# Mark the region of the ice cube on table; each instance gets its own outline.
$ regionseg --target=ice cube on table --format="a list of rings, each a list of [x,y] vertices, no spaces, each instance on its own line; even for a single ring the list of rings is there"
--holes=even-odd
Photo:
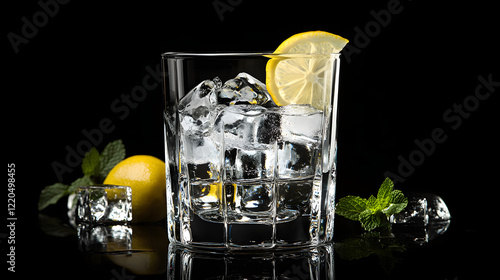
[[[429,217],[427,212],[428,210],[427,199],[423,196],[420,195],[416,196],[408,196],[408,204],[404,210],[397,214],[391,215],[390,222],[394,224],[415,224],[425,226],[428,224]]]
[[[447,231],[450,224],[451,215],[444,201],[438,196],[434,194],[424,193],[410,193],[408,196],[408,205],[403,211],[390,217],[390,222],[392,225],[392,232],[398,235],[409,239],[420,244],[426,243]]]
[[[97,185],[93,186],[83,186],[78,188],[77,193],[76,221],[80,223],[123,223],[130,222],[132,219],[131,188],[127,186],[103,185]]]
[[[427,197],[428,209],[428,213],[430,221],[444,221],[449,220],[451,219],[451,215],[447,206],[441,197],[434,195],[429,194]]]
[[[247,104],[261,105],[268,104],[274,104],[271,97],[267,91],[266,85],[257,79],[246,73],[240,73],[233,79],[226,81],[222,87],[218,91],[218,99],[220,104],[233,105],[240,103]]]
[[[410,194],[408,196],[408,206],[401,212],[391,216],[390,221],[392,223],[414,223],[426,225],[429,223],[441,222],[442,221],[447,221],[451,219],[451,215],[446,204],[445,203],[442,198],[434,194],[426,193],[420,194],[422,193]]]

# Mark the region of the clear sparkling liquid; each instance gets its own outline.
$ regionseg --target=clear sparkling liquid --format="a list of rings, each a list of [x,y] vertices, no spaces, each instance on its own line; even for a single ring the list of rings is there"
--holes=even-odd
[[[334,217],[332,205],[321,205],[322,197],[329,196],[333,204],[333,194],[327,191],[334,182],[331,170],[322,171],[324,163],[328,164],[328,158],[322,158],[322,152],[329,152],[330,147],[323,147],[325,142],[324,129],[326,117],[324,112],[309,105],[290,105],[280,107],[270,104],[264,84],[250,84],[251,79],[244,75],[238,75],[239,80],[226,83],[222,92],[219,81],[203,81],[180,101],[179,108],[180,135],[178,167],[179,171],[178,185],[171,194],[176,215],[168,218],[174,220],[173,238],[187,244],[220,247],[269,247],[317,243],[321,235],[325,235],[325,230],[334,228],[325,221]],[[254,95],[256,99],[245,100],[251,91],[263,91]],[[232,94],[228,90],[231,86],[239,91]],[[224,102],[220,102],[218,94],[224,94]],[[174,127],[167,118],[166,128]],[[236,99],[230,101],[225,100],[232,96]],[[249,103],[242,105],[242,100]]]

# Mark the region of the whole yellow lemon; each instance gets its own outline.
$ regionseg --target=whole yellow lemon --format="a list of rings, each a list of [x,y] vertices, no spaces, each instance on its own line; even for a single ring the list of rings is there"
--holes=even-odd
[[[110,171],[103,184],[130,186],[132,190],[132,222],[156,222],[166,217],[166,186],[165,163],[161,160],[155,157],[146,155],[136,155],[125,159],[119,163]]]

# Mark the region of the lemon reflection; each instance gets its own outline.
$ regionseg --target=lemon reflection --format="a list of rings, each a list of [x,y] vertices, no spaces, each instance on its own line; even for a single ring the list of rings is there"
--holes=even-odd
[[[163,274],[166,270],[168,243],[168,238],[164,227],[157,225],[132,225],[132,241],[131,252],[124,254],[117,254],[109,255],[108,258],[114,263],[125,268],[129,271],[137,275],[150,275]]]
[[[165,273],[166,269],[168,245],[168,238],[164,226],[158,225],[100,225],[80,224],[78,227],[78,234],[80,250],[89,253],[96,253],[100,256],[106,256],[113,263],[124,268],[128,271],[136,275],[153,275]]]

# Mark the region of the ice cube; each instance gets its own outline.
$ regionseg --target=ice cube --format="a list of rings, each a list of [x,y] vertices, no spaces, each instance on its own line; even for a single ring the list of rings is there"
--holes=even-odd
[[[215,77],[212,81],[214,82],[215,86],[215,88],[221,88],[223,86],[223,82],[222,81],[219,77]]]
[[[276,117],[274,113],[270,112],[265,108],[257,105],[234,105],[228,107],[221,112],[216,122],[216,129],[220,129],[224,137],[225,149],[225,159],[226,177],[232,180],[253,179],[261,179],[272,178],[274,174],[276,141],[279,136],[279,123],[276,123]]]
[[[81,251],[96,252],[110,252],[127,251],[132,249],[132,228],[128,225],[101,225],[79,224],[77,228],[79,247]]]
[[[241,197],[240,203],[241,207],[241,211],[246,212],[244,211],[253,212],[270,211],[272,206],[274,190],[271,183],[265,183],[263,184],[244,184],[238,186],[237,192]]]
[[[89,195],[90,210],[91,212],[92,218],[96,221],[101,221],[103,218],[106,212],[106,210],[108,206],[108,202],[106,192],[103,190],[93,190]]]
[[[274,174],[275,158],[275,152],[272,145],[266,145],[259,149],[248,149],[236,148],[236,153],[233,166],[227,166],[226,169],[234,169],[229,174],[225,174],[232,180],[262,179],[272,179]]]
[[[392,232],[401,237],[407,238],[419,244],[427,243],[429,241],[446,232],[450,224],[451,215],[444,201],[438,196],[434,194],[424,193],[410,193],[408,196],[408,205],[403,211],[390,217],[390,221],[392,225]]]
[[[425,226],[429,223],[433,223],[450,220],[451,216],[448,208],[442,198],[434,194],[424,193],[410,193],[408,196],[408,206],[401,212],[390,217],[391,223],[401,223],[420,224]]]
[[[191,182],[191,196],[192,206],[194,211],[200,213],[206,210],[218,210],[220,206],[222,197],[222,188],[221,184],[217,183],[212,183],[204,181]]]
[[[278,208],[281,212],[286,210],[284,209],[300,211],[302,213],[308,213],[310,210],[310,201],[313,191],[313,179],[308,179],[304,180],[288,180],[278,183],[278,191],[279,195],[278,202]]]
[[[181,136],[181,161],[184,165],[181,169],[187,171],[191,180],[200,180],[218,178],[220,171],[220,163],[221,141],[220,132],[213,130],[218,113],[227,106],[218,105],[215,89],[222,87],[222,81],[217,77],[212,80],[205,80],[199,84],[180,100],[179,107],[180,122],[182,131]]]
[[[267,109],[261,106],[249,105],[236,105],[225,108],[219,115],[215,124],[216,129],[223,130],[224,140],[227,147],[236,147],[255,146],[259,144],[259,135],[258,137],[259,128],[265,124],[264,122]]]
[[[280,179],[295,179],[302,178],[314,175],[317,167],[319,156],[319,146],[316,144],[306,144],[298,142],[296,143],[286,141],[278,145],[278,170]]]
[[[237,75],[234,79],[231,79],[225,82],[221,89],[218,89],[218,97],[221,104],[231,105],[240,104],[238,103],[246,104],[263,105],[269,103],[269,104],[273,103],[272,99],[267,91],[265,84],[250,75],[246,73],[242,72]]]
[[[427,195],[428,207],[428,212],[429,218],[431,222],[438,221],[446,221],[451,219],[451,215],[449,211],[447,206],[441,197],[434,195],[429,194]]]
[[[178,109],[180,114],[180,123],[185,133],[192,134],[201,134],[209,132],[217,114],[216,106],[218,105],[217,96],[215,90],[220,83],[220,79],[217,78],[213,80],[206,80],[200,83],[179,101]]]
[[[131,188],[127,186],[101,185],[97,185],[95,186],[86,186],[80,187],[77,191],[76,221],[86,223],[110,223],[121,222],[125,223],[132,220]]]
[[[264,118],[260,120],[260,124],[257,130],[257,142],[265,144],[273,144],[277,141],[281,139],[281,116],[277,110],[269,109],[265,112]]]
[[[182,135],[182,145],[181,150],[185,160],[189,163],[204,163],[209,162],[215,157],[217,157],[218,151],[217,139],[215,139],[208,137],[198,137],[194,135]]]
[[[221,163],[220,162],[221,157],[220,154],[222,149],[219,138],[217,133],[213,132],[207,137],[186,134],[181,136],[182,140],[181,155],[181,161],[187,164],[185,167],[188,172],[190,180],[205,180],[216,179],[219,175]]]
[[[303,178],[315,174],[319,159],[322,135],[322,125],[323,121],[322,112],[308,105],[290,105],[277,109],[281,118],[280,126],[282,141],[280,141],[278,148],[278,164],[279,176],[281,179],[286,178]]]
[[[322,111],[306,104],[301,105],[290,105],[278,108],[278,111],[281,116],[281,128],[283,139],[293,142],[318,143],[321,138],[322,140],[323,116]]]
[[[227,200],[228,219],[230,223],[271,223],[273,220],[273,205],[275,193],[275,188],[272,182],[261,181],[253,182],[240,181],[242,182],[227,184],[225,185]]]
[[[429,217],[427,212],[428,208],[428,204],[426,197],[419,195],[415,196],[413,195],[408,197],[408,203],[405,209],[399,213],[395,214],[390,217],[390,222],[394,224],[412,224],[424,226],[428,225]]]

